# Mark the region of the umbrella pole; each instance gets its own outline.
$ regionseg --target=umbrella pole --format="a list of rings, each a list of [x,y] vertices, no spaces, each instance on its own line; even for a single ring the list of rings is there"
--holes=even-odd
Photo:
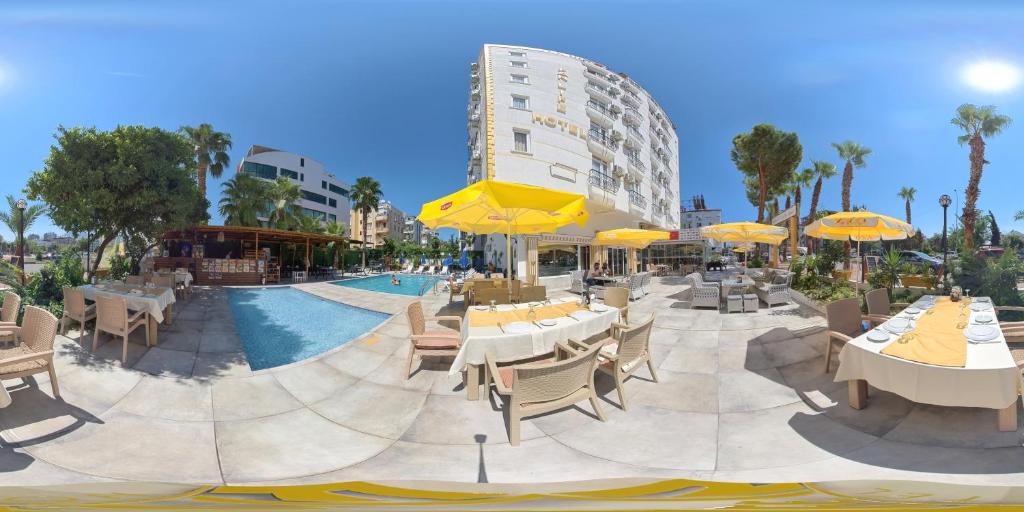
[[[511,239],[512,233],[512,229],[511,222],[508,223],[508,231],[506,239],[507,250],[506,254],[508,281],[508,287],[509,301],[511,304],[511,289],[512,287],[511,282],[513,278],[512,266],[513,264],[511,250],[512,243]]]

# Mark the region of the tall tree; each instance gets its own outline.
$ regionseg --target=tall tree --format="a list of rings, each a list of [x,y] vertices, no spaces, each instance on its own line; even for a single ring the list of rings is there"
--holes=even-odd
[[[285,177],[279,176],[269,188],[267,192],[270,208],[268,223],[271,227],[279,229],[291,229],[300,223],[301,210],[297,203],[302,196],[300,186]]]
[[[805,225],[809,224],[817,219],[816,214],[824,179],[825,180],[833,177],[838,173],[835,165],[829,162],[818,160],[812,160],[812,168],[806,169],[813,172],[817,177],[813,190],[808,214],[806,220]]]
[[[753,127],[750,133],[742,133],[735,136],[730,156],[736,167],[746,176],[745,183],[748,188],[748,197],[750,197],[750,187],[756,183],[756,200],[753,204],[758,208],[758,222],[764,221],[766,204],[769,197],[773,197],[781,193],[787,181],[802,159],[802,148],[797,134],[780,130],[770,124],[760,124]]]
[[[21,247],[23,242],[21,238],[38,219],[46,213],[46,209],[44,205],[38,204],[27,206],[23,212],[17,208],[17,199],[11,195],[7,195],[8,211],[0,211],[0,222],[7,226],[15,236],[15,251],[19,247]],[[23,228],[19,233],[19,227]]]
[[[59,128],[42,170],[36,172],[28,179],[27,190],[30,199],[41,200],[47,204],[50,217],[57,226],[71,233],[88,233],[101,240],[97,256],[97,266],[107,245],[118,235],[144,237],[152,243],[169,230],[179,229],[205,220],[208,202],[199,196],[193,177],[195,166],[193,149],[190,143],[180,135],[157,128],[138,126],[119,126],[110,132],[99,131],[94,128]]]
[[[206,199],[206,175],[208,171],[212,177],[220,177],[230,160],[227,151],[231,149],[232,143],[230,135],[226,133],[215,131],[209,123],[202,123],[196,127],[184,126],[180,128],[180,132],[187,137],[193,146],[197,168],[197,176],[198,192],[201,198]]]
[[[990,241],[993,246],[1001,246],[1001,231],[997,223],[994,215],[990,209],[989,211],[989,217],[991,225],[991,236]]]
[[[840,158],[845,161],[842,179],[842,207],[843,211],[851,211],[851,193],[854,168],[863,168],[866,164],[864,158],[871,153],[871,149],[860,145],[850,140],[839,143],[832,143]]]
[[[897,195],[905,200],[906,223],[911,224],[912,222],[912,213],[911,204],[914,200],[917,191],[915,187],[902,187]]]
[[[231,179],[225,182],[223,186],[222,197],[219,202],[219,212],[223,217],[226,225],[254,227],[259,225],[259,216],[265,211],[269,198],[267,184],[247,174],[238,173]]]
[[[367,247],[366,242],[367,238],[368,218],[370,212],[376,209],[383,195],[380,184],[372,177],[364,176],[357,179],[350,191],[350,197],[352,201],[354,209],[360,212],[362,219],[362,267],[366,266]]]
[[[341,240],[328,242],[327,247],[331,250],[333,257],[334,267],[342,270],[342,276],[344,272],[343,265],[339,265],[339,255],[348,248],[347,240],[344,240],[345,234],[345,226],[335,221],[331,221],[324,228],[325,234],[341,238]]]
[[[1011,123],[1011,118],[1007,116],[996,114],[996,106],[981,106],[965,103],[957,108],[957,115],[951,120],[951,124],[961,129],[965,133],[957,138],[960,145],[968,144],[970,148],[970,171],[968,185],[965,191],[965,200],[961,219],[963,223],[964,231],[965,251],[970,252],[973,248],[975,224],[978,220],[976,206],[977,201],[980,194],[980,184],[984,165],[990,163],[985,158],[985,140],[1001,133],[1003,129]]]

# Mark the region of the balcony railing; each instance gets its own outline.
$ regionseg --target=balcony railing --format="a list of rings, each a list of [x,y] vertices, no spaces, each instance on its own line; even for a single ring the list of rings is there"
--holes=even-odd
[[[630,125],[637,127],[641,125],[643,119],[639,111],[632,107],[627,107],[624,112],[623,117],[625,122]]]
[[[600,112],[613,119],[617,117],[617,114],[613,113],[607,106],[601,103],[592,100],[588,100],[586,105],[591,108]]]
[[[646,171],[646,165],[642,162],[637,153],[627,152],[627,160],[629,165],[635,167],[638,171],[642,172]]]
[[[629,190],[629,196],[630,204],[636,207],[641,208],[646,208],[647,204],[646,200],[643,196],[640,191],[634,190]]]
[[[591,169],[590,173],[589,182],[591,186],[594,186],[608,192],[614,193],[618,191],[619,185],[618,181],[611,176],[597,169]]]
[[[618,93],[618,91],[612,88],[605,88],[599,85],[595,82],[589,82],[585,87],[585,91],[590,95],[599,99],[607,103],[613,101]]]
[[[604,146],[610,149],[616,149],[616,145],[609,136],[605,133],[601,132],[597,130],[591,129],[588,133],[588,137],[592,140],[599,143]]]

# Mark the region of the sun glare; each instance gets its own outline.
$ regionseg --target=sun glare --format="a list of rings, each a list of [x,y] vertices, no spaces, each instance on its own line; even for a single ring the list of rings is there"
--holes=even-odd
[[[970,86],[976,89],[989,92],[1004,92],[1015,88],[1020,83],[1021,73],[1019,69],[1013,65],[1006,62],[996,61],[981,61],[969,65],[963,69],[963,79]]]

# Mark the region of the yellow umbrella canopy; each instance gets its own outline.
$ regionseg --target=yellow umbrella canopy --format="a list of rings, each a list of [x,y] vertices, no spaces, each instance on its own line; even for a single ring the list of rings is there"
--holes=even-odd
[[[745,243],[764,243],[774,245],[778,245],[788,238],[789,234],[787,228],[751,222],[735,222],[714,225],[701,228],[702,237],[722,242]]]
[[[854,211],[837,213],[821,218],[805,227],[805,235],[816,238],[856,242],[887,240],[901,240],[915,235],[915,230],[910,224],[892,217],[865,211]]]
[[[636,249],[643,249],[650,245],[651,242],[658,240],[668,240],[670,236],[669,232],[664,231],[624,228],[597,232],[594,242],[598,245],[621,246]]]
[[[507,235],[507,246],[508,272],[511,277],[511,234],[551,233],[563,226],[574,223],[580,226],[585,225],[589,217],[585,204],[585,196],[535,186],[489,180],[484,180],[473,184],[454,193],[424,204],[417,218],[426,226],[432,229],[447,227],[476,234],[489,234],[502,233]]]

